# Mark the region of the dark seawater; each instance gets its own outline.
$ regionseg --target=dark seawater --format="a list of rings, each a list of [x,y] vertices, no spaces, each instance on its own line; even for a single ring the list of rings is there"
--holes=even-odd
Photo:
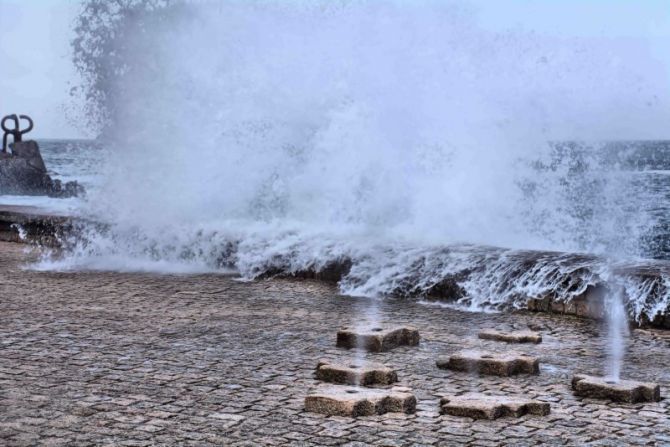
[[[82,184],[88,189],[96,187],[101,176],[102,164],[104,157],[104,151],[101,145],[92,140],[45,139],[38,141],[44,160],[50,175],[65,182],[75,180]]]

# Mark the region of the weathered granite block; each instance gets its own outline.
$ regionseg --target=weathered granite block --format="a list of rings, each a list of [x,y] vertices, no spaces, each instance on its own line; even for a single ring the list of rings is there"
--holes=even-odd
[[[626,380],[620,380],[616,382],[605,377],[599,377],[583,375],[575,375],[572,380],[572,386],[575,395],[583,397],[588,397],[600,399],[608,399],[613,401],[630,403],[656,401],[660,401],[660,387],[658,384],[641,382]]]
[[[509,376],[519,374],[539,374],[539,359],[515,352],[496,354],[483,351],[471,350],[473,351],[462,351],[447,358],[439,358],[436,362],[438,368],[475,373],[486,375]]]
[[[389,328],[377,327],[373,327],[368,329],[358,330],[354,328],[344,328],[338,331],[336,345],[338,347],[349,349],[363,349],[370,352],[384,352],[400,346],[415,346],[419,344],[420,338],[418,330],[412,327]]]
[[[531,311],[545,312],[566,314],[595,319],[601,319],[605,317],[605,312],[604,297],[606,293],[606,288],[602,285],[588,287],[585,293],[575,297],[571,300],[566,302],[558,300],[555,296],[546,296],[543,298],[532,298],[527,301],[527,309]]]
[[[54,197],[70,197],[83,194],[83,187],[76,182],[68,182],[64,184],[59,180],[52,179],[48,174],[37,143],[31,140],[14,142],[10,145],[12,153],[0,152],[0,194],[34,195],[48,195]]]
[[[398,381],[396,372],[382,364],[369,362],[362,362],[355,360],[350,360],[338,363],[327,360],[319,360],[316,370],[316,379],[326,382],[341,384],[368,386],[375,385],[388,385]]]
[[[537,344],[542,342],[542,337],[539,333],[527,330],[506,332],[492,329],[487,329],[479,332],[478,337],[482,339],[501,341],[513,343],[533,343]]]
[[[520,417],[527,414],[544,416],[550,414],[550,407],[549,403],[521,398],[514,398],[498,396],[492,396],[472,393],[460,396],[442,398],[440,402],[440,409],[442,414],[448,414],[454,416],[468,417],[476,419],[496,419],[500,417]]]
[[[390,412],[397,412],[409,414],[416,412],[417,399],[405,388],[396,388],[389,390],[333,385],[325,385],[319,387],[305,398],[305,407],[306,411],[330,415],[355,417],[360,416],[380,415]]]

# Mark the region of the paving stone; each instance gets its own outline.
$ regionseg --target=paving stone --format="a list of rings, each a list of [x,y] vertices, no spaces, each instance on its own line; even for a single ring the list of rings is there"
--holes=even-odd
[[[398,381],[397,373],[393,370],[380,363],[368,362],[355,359],[345,359],[344,361],[334,362],[327,360],[322,360],[318,362],[316,370],[316,378],[321,381],[338,384],[359,385],[363,386],[380,385],[388,385]]]
[[[520,374],[539,374],[539,359],[522,354],[513,352],[503,353],[493,353],[485,351],[475,350],[465,350],[448,357],[437,358],[436,364],[439,368],[480,374],[485,375],[508,376]]]
[[[305,399],[305,407],[306,411],[330,415],[355,417],[362,416],[380,415],[391,412],[399,412],[409,414],[416,412],[416,397],[405,388],[388,389],[378,389],[348,386],[324,385],[311,392]]]
[[[337,337],[336,346],[341,348],[352,349],[361,349],[371,352],[385,352],[401,346],[415,346],[419,344],[420,340],[420,336],[418,330],[412,327],[391,327],[377,326],[363,329],[346,327],[337,332]]]
[[[629,403],[657,401],[661,400],[660,393],[660,385],[653,383],[648,383],[626,380],[620,380],[616,382],[605,377],[601,377],[582,375],[575,375],[572,380],[572,385],[575,395],[600,399],[608,399],[617,402],[625,402]]]
[[[440,401],[441,412],[452,416],[469,417],[475,419],[488,419],[492,420],[502,417],[520,417],[527,414],[545,416],[550,413],[550,407],[548,403],[516,397],[492,396],[472,393],[459,396],[444,397]]]
[[[482,339],[500,341],[512,343],[532,343],[537,344],[542,342],[542,337],[539,333],[527,330],[521,331],[503,331],[492,329],[486,329],[479,332],[478,337]]]
[[[93,272],[42,272],[23,267],[39,259],[22,245],[0,243],[0,446],[46,445],[58,437],[68,446],[126,445],[294,445],[315,446],[328,444],[397,445],[541,445],[545,444],[580,445],[623,445],[636,439],[651,445],[668,445],[670,400],[631,404],[575,396],[565,377],[572,377],[575,364],[583,371],[600,371],[608,340],[599,322],[557,315],[521,312],[489,314],[426,306],[412,299],[387,297],[379,301],[340,296],[335,285],[323,282],[276,279],[242,282],[226,275],[158,275],[146,273]],[[305,412],[305,395],[316,385],[314,364],[321,356],[337,361],[344,354],[394,367],[400,380],[419,400],[416,414],[392,413],[354,418]],[[527,327],[552,336],[532,347],[532,355],[542,359],[542,374],[505,377],[467,374],[434,368],[435,352],[454,352],[493,344],[473,336],[472,327]],[[349,352],[334,347],[330,334],[334,323],[354,328],[364,315],[375,311],[383,327],[418,326],[422,335],[421,346],[377,353]],[[476,421],[440,413],[439,397],[475,392],[551,402],[551,415]],[[659,384],[662,396],[669,392],[670,337],[658,330],[630,331],[622,374]],[[140,431],[139,425],[115,420],[131,420],[140,415],[159,431]],[[398,439],[386,439],[382,434],[396,433]]]

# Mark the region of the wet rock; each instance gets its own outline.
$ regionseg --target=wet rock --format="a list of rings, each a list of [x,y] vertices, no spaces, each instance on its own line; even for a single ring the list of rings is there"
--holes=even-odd
[[[475,419],[496,419],[500,417],[520,417],[527,414],[543,416],[550,414],[550,406],[548,403],[539,401],[513,397],[493,396],[473,393],[460,396],[442,398],[440,402],[440,409],[442,414],[446,414],[454,416],[467,417]]]
[[[370,362],[363,362],[355,360],[349,360],[344,362],[338,363],[325,360],[318,361],[316,372],[316,379],[326,382],[341,384],[368,386],[375,385],[388,385],[398,381],[396,372],[382,364]]]
[[[54,180],[49,176],[38,146],[35,141],[29,140],[12,143],[10,146],[12,153],[0,153],[0,194],[33,195],[46,195],[54,197],[70,197],[83,194],[83,187],[76,182],[68,182],[64,184],[59,180]]]
[[[21,206],[0,205],[0,240],[4,241],[36,243],[42,246],[58,247],[64,239],[66,234],[71,234],[76,219],[55,213],[46,214],[38,208]]]
[[[36,142],[32,140],[27,140],[29,141],[16,142],[11,145],[13,159],[14,158],[25,160],[26,165],[37,171],[46,173],[47,169],[40,152],[39,147]]]
[[[51,179],[50,176],[46,183],[46,194],[51,197],[65,198],[81,196],[85,194],[85,191],[82,185],[75,181],[63,183],[58,179]]]
[[[572,386],[575,395],[583,397],[588,397],[600,399],[608,399],[613,401],[631,403],[656,401],[660,401],[660,387],[658,384],[641,382],[626,380],[613,381],[605,377],[601,377],[582,375],[575,375],[572,380]]]
[[[304,269],[287,274],[286,272],[278,272],[277,274],[284,276],[290,276],[309,279],[313,279],[332,282],[338,282],[349,273],[354,262],[348,258],[344,257],[339,259],[328,262],[326,265],[318,265],[314,264]]]
[[[436,361],[437,366],[442,369],[445,369],[475,373],[485,375],[510,376],[520,374],[539,374],[539,359],[515,352],[497,354],[484,351],[472,350],[467,351],[462,351],[447,358],[441,358]]]
[[[335,416],[347,416],[352,417],[378,415],[393,412],[411,414],[416,411],[417,398],[406,388],[394,388],[389,390],[332,385],[326,385],[318,388],[305,398],[305,407],[306,411]]]
[[[542,342],[542,337],[539,333],[530,331],[515,331],[507,332],[491,329],[487,329],[479,332],[478,337],[482,339],[501,341],[513,343],[533,343],[537,344]]]
[[[369,352],[385,352],[400,346],[415,346],[419,344],[420,338],[418,330],[412,327],[385,328],[383,327],[370,327],[372,328],[359,330],[352,328],[344,328],[338,331],[336,345],[338,347],[349,349],[363,349]]]

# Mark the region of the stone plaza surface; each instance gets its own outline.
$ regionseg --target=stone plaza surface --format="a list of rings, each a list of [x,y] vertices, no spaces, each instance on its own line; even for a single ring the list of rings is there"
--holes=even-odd
[[[670,445],[670,332],[655,330],[632,330],[622,378],[660,384],[662,401],[636,404],[618,403],[575,396],[570,386],[573,374],[602,375],[606,358],[606,328],[596,321],[549,314],[478,314],[419,304],[409,299],[372,300],[339,296],[332,284],[303,280],[267,280],[244,283],[222,275],[166,275],[84,272],[36,272],[21,267],[35,257],[18,244],[0,243],[0,446],[189,445],[195,446],[344,445],[422,446],[427,445],[517,446],[538,445]],[[394,413],[352,418],[305,412],[305,397],[322,384],[313,376],[317,360],[350,358],[352,352],[334,347],[336,330],[353,324],[375,305],[383,325],[417,327],[421,333],[421,344],[376,354],[362,353],[364,359],[381,363],[397,371],[400,386],[409,388],[418,400],[415,414]],[[470,348],[500,352],[510,348],[540,358],[540,375],[505,377],[472,375],[436,368],[436,358]],[[441,397],[478,393],[532,399],[551,404],[550,415],[480,420],[440,414]],[[477,338],[479,330],[513,324],[541,331],[544,341],[537,345],[515,345]]]

